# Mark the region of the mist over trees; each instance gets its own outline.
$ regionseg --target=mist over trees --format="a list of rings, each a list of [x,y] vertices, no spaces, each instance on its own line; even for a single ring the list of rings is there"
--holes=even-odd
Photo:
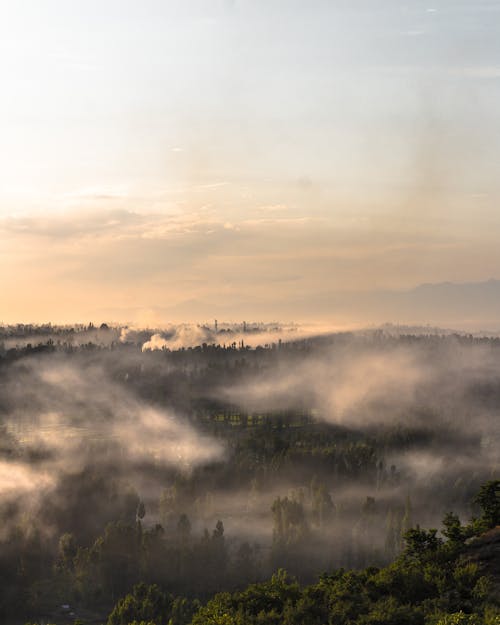
[[[0,571],[0,615],[3,622],[16,624],[31,619],[123,624],[135,621],[149,623],[429,623],[468,622],[466,614],[475,613],[479,623],[495,623],[495,569],[484,573],[478,547],[474,566],[461,559],[474,535],[479,537],[499,524],[499,474],[500,338],[387,329],[355,333],[319,334],[292,326],[264,325],[175,326],[154,330],[102,326],[12,326],[0,328]]]

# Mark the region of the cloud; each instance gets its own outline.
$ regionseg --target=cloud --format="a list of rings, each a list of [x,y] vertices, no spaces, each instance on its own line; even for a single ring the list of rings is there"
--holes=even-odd
[[[271,205],[266,205],[260,206],[256,209],[259,211],[262,212],[269,212],[273,213],[278,212],[284,212],[288,210],[289,210],[287,205],[285,204],[269,204]]]
[[[182,324],[177,326],[171,326],[166,328],[160,333],[153,334],[149,340],[143,344],[142,351],[155,350],[165,348],[174,349],[194,347],[206,342],[213,342],[215,334],[206,327],[192,324]]]
[[[56,484],[61,473],[81,470],[92,457],[92,464],[100,464],[99,457],[92,453],[92,441],[107,441],[110,453],[116,457],[117,466],[156,462],[157,466],[172,466],[183,471],[223,457],[225,448],[219,442],[197,432],[193,426],[170,411],[146,404],[117,381],[112,380],[98,356],[88,359],[81,357],[71,360],[62,354],[46,359],[34,357],[12,367],[10,378],[4,388],[4,400],[12,409],[3,422],[7,430],[18,436],[25,447],[39,450],[41,459],[38,465],[44,484]],[[18,471],[20,482],[29,474]],[[39,481],[34,481],[31,489],[35,490]],[[26,489],[30,481],[26,478]],[[104,462],[110,461],[105,455]]]
[[[413,418],[417,424],[421,417],[412,411],[413,407],[419,406],[437,410],[447,428],[454,421],[457,430],[469,428],[471,424],[466,417],[475,401],[480,404],[480,396],[471,399],[478,380],[487,385],[500,371],[500,360],[493,345],[488,346],[469,344],[464,347],[455,337],[433,341],[424,339],[406,345],[403,339],[392,341],[389,337],[378,341],[375,334],[360,334],[330,335],[323,339],[324,346],[294,360],[288,357],[286,351],[276,358],[272,368],[263,370],[240,385],[216,390],[223,393],[229,401],[251,410],[262,410],[266,406],[279,410],[285,410],[304,403],[315,406],[321,419],[354,428],[398,423],[405,413],[408,426]],[[494,428],[483,408],[474,407],[474,423],[470,433],[487,435]],[[438,427],[439,423],[428,423],[429,427]],[[466,401],[467,393],[473,393]],[[423,417],[424,421],[428,418],[427,412]]]
[[[0,503],[11,502],[15,494],[21,510],[29,509],[48,534],[81,528],[80,523],[100,533],[109,510],[117,517],[118,496],[112,501],[112,510],[99,508],[116,482],[127,494],[134,485],[145,499],[156,504],[160,490],[198,469],[229,458],[232,447],[196,428],[196,420],[168,407],[185,389],[172,391],[167,380],[178,382],[189,361],[203,381],[204,366],[210,371],[210,359],[196,351],[191,362],[182,355],[157,352],[162,347],[188,347],[205,340],[230,343],[241,338],[254,344],[309,339],[293,347],[282,345],[255,358],[259,352],[229,352],[227,362],[248,361],[242,377],[213,376],[212,382],[197,389],[205,399],[232,406],[231,410],[255,412],[313,410],[316,418],[333,426],[338,438],[330,451],[337,463],[318,476],[332,496],[336,509],[329,523],[314,532],[323,555],[326,545],[342,545],[352,532],[360,531],[360,511],[367,494],[375,495],[378,515],[373,536],[383,546],[387,511],[399,511],[409,491],[417,521],[434,524],[459,491],[460,506],[452,508],[468,516],[470,512],[464,503],[472,486],[498,471],[498,422],[488,389],[497,389],[500,364],[497,345],[455,336],[416,334],[409,337],[405,328],[328,335],[327,328],[248,324],[245,328],[220,322],[218,335],[213,327],[184,324],[153,330],[122,328],[121,345],[112,349],[77,350],[22,358],[6,367],[1,382],[1,405],[4,425],[17,444],[0,456]],[[196,534],[222,517],[227,533],[234,539],[258,541],[267,545],[273,532],[270,507],[277,496],[297,497],[299,487],[310,511],[311,501],[309,468],[299,474],[285,464],[250,489],[250,476],[235,479],[236,487],[208,479],[193,498],[179,504],[192,520]],[[368,465],[367,481],[357,481],[355,461],[343,474],[343,458],[351,460],[357,451]],[[146,396],[155,388],[162,400],[155,403],[141,399],[142,388]],[[148,508],[147,523],[157,522],[155,507]],[[291,456],[308,448],[294,444],[291,436]],[[185,406],[192,406],[193,394],[189,394]]]
[[[214,326],[195,324],[172,324],[162,328],[159,332],[142,330],[139,335],[148,337],[142,344],[142,351],[152,351],[165,349],[174,350],[197,347],[205,344],[212,345],[229,346],[233,344],[254,348],[258,346],[267,346],[280,343],[299,340],[331,332],[333,328],[316,325],[309,325],[285,324],[276,322],[270,323],[251,323],[244,322],[234,323],[218,321],[218,332]],[[137,343],[138,331],[128,329],[122,332],[122,342],[132,342]]]
[[[44,493],[55,486],[56,480],[53,474],[49,471],[40,470],[29,466],[21,462],[12,462],[0,460],[0,500],[9,497],[22,497],[25,493],[32,492],[37,492]]]
[[[200,210],[179,210],[168,213],[144,213],[121,209],[0,219],[3,296],[9,316],[6,321],[46,321],[69,322],[91,320],[91,315],[102,312],[106,321],[139,322],[136,311],[164,311],[155,323],[198,321],[214,317],[328,321],[334,325],[387,320],[420,321],[407,316],[401,317],[384,292],[416,285],[432,273],[434,279],[449,279],[450,275],[461,275],[470,281],[480,277],[484,268],[498,264],[500,253],[495,240],[482,240],[481,255],[474,253],[475,243],[464,236],[443,234],[439,227],[431,234],[400,220],[387,227],[388,218],[362,221],[345,219],[337,222],[325,215],[302,215],[294,211],[263,211],[256,207],[253,212],[229,218],[208,207]],[[372,292],[371,298],[361,298],[368,291]]]
[[[45,238],[63,241],[67,239],[80,240],[87,238],[106,235],[111,237],[123,235],[132,229],[137,229],[142,221],[140,215],[124,210],[82,211],[48,216],[10,217],[0,220],[0,229],[4,234],[22,238]]]

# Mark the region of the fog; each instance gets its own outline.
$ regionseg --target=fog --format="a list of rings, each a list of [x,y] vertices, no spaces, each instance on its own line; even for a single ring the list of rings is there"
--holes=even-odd
[[[218,327],[185,325],[154,329],[115,327],[18,331],[16,347],[3,345],[0,373],[0,412],[3,437],[0,452],[0,510],[3,521],[2,540],[11,541],[18,527],[29,527],[47,538],[47,549],[55,554],[60,536],[69,532],[80,547],[95,549],[110,522],[140,523],[141,531],[155,532],[160,523],[171,550],[190,545],[189,566],[174,574],[179,589],[186,592],[187,574],[200,576],[203,593],[223,586],[220,576],[207,581],[200,562],[209,530],[222,520],[229,567],[236,566],[243,544],[250,544],[253,565],[234,579],[246,583],[270,574],[279,565],[308,580],[322,571],[341,566],[355,567],[388,562],[401,551],[403,532],[414,524],[439,528],[443,514],[453,509],[465,521],[477,512],[471,500],[482,482],[499,474],[500,344],[499,339],[441,332],[377,330],[337,333],[316,327],[218,323]]]

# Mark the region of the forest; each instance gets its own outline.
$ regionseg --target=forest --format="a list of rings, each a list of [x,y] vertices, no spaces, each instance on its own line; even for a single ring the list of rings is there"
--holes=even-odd
[[[182,325],[153,330],[103,325],[0,327],[0,572],[0,620],[7,625],[35,624],[156,625],[339,624],[492,625],[500,622],[500,453],[500,338],[419,328],[385,327],[366,331],[333,333],[277,324],[217,324],[204,326]]]

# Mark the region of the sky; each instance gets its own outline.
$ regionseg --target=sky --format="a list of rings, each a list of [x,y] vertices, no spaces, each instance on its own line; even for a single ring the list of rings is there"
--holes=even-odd
[[[479,282],[500,278],[500,175],[500,2],[496,1],[426,0],[311,0],[0,0],[0,322],[130,322],[146,325],[217,318],[311,321],[345,324],[413,320],[388,304],[387,293],[407,292],[424,283]]]

